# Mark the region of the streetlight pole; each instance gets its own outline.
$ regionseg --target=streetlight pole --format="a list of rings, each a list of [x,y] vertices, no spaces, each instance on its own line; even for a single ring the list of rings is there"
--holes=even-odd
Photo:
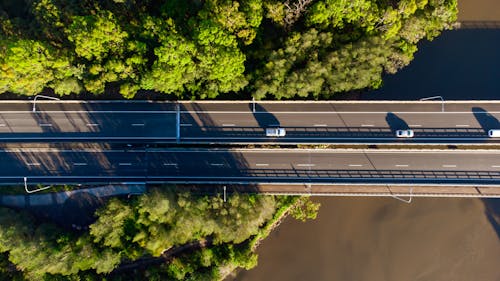
[[[33,105],[32,110],[33,113],[36,112],[36,102],[38,98],[43,98],[51,100],[55,100],[59,101],[61,99],[53,97],[52,97],[41,95],[36,95],[33,101]]]
[[[33,193],[48,189],[52,187],[51,185],[47,186],[37,189],[33,190],[29,190],[27,184],[27,177],[23,177],[25,190],[28,193]]]
[[[431,96],[433,97],[424,98],[420,99],[420,101],[424,101],[429,100],[437,99],[441,100],[441,112],[444,112],[444,100],[442,96]]]

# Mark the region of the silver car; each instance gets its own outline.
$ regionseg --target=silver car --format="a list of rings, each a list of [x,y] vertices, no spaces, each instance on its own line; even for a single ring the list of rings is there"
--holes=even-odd
[[[267,128],[266,131],[266,136],[269,137],[282,137],[286,135],[286,130],[283,128],[279,128],[280,127],[276,128]]]

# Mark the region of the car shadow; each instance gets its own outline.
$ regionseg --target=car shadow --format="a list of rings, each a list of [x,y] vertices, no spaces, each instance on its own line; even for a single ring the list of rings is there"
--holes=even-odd
[[[406,121],[405,121],[392,112],[388,112],[385,119],[388,124],[393,135],[395,134],[397,130],[406,130],[410,129],[410,128]]]
[[[253,113],[253,115],[259,126],[259,127],[264,129],[270,127],[280,127],[280,123],[278,119],[275,116],[275,115],[269,112],[261,105],[257,103],[254,104],[256,105],[250,104],[249,105],[250,109]],[[253,110],[253,106],[255,106],[255,110]]]
[[[492,115],[486,110],[480,107],[473,107],[472,110],[474,116],[479,124],[486,134],[487,134],[490,129],[500,129],[500,123],[498,119]]]

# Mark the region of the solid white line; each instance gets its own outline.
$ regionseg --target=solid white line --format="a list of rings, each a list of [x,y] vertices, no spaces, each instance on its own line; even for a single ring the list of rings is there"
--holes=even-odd
[[[327,127],[327,124],[315,124],[312,126],[317,127]]]
[[[374,125],[370,124],[361,124],[361,127],[374,127]]]
[[[442,167],[452,168],[453,167],[457,167],[457,165],[442,165]]]
[[[88,123],[85,125],[91,127],[94,126],[99,126],[99,124],[95,123]]]
[[[381,114],[386,115],[388,111],[272,111],[262,112],[258,111],[254,113],[250,111],[182,111],[179,113],[184,114],[196,113],[199,114]],[[454,111],[444,112],[438,111],[434,112],[430,111],[427,112],[423,111],[391,111],[392,113],[397,114],[434,114],[438,115],[461,114],[472,115],[472,111]],[[474,114],[500,114],[500,111],[491,111],[483,113],[479,112]]]
[[[188,123],[182,123],[184,124],[180,124],[180,126],[192,126],[192,124]]]
[[[38,163],[25,163],[29,166],[39,166],[42,164]]]
[[[86,163],[73,163],[74,166],[85,166],[88,164]]]
[[[49,111],[44,110],[43,113],[48,114],[79,114],[83,113],[102,114],[135,114],[133,113],[142,114],[148,113],[155,114],[176,114],[176,111],[153,111],[155,110],[149,111],[140,110],[134,111],[92,111],[78,110],[70,111],[72,110],[66,111],[53,111],[49,110]],[[0,114],[30,114],[34,113],[30,110],[31,111],[0,111]],[[491,112],[489,113],[493,113],[495,112]]]
[[[316,165],[314,164],[297,164],[298,167],[313,167]]]
[[[279,111],[265,112],[237,111],[180,111],[181,114],[203,113],[204,114],[381,114],[385,115],[388,111],[307,111]],[[101,111],[89,111],[81,110],[57,111],[50,110],[42,112],[48,114],[66,114],[70,113],[78,114],[82,113],[103,114],[176,114],[178,111],[146,110],[125,111],[123,110],[111,111],[107,110]],[[461,114],[472,115],[471,111],[451,111],[447,112],[435,111],[437,112],[429,111],[426,112],[422,111],[390,111],[395,114],[435,114],[440,115]],[[0,111],[0,114],[32,114],[31,110],[27,111]],[[477,112],[473,114],[500,114],[500,111],[490,111],[488,112]]]
[[[332,137],[330,138],[326,137],[318,138],[312,137],[308,138],[302,137],[286,137],[287,140],[310,140],[308,141],[315,140],[399,140],[399,138],[393,137],[380,138],[364,137]],[[437,140],[441,141],[446,140],[490,140],[492,139],[487,137],[471,138],[441,138],[419,137],[417,138],[412,138],[415,140],[426,140],[433,141],[431,140],[437,141]],[[238,140],[267,140],[267,138],[255,137],[231,137],[231,139]],[[221,139],[224,137],[183,137],[184,140],[188,140],[190,139],[194,140],[201,139],[201,140],[206,139]]]
[[[352,167],[361,167],[364,165],[358,164],[350,164],[347,166]]]
[[[132,123],[131,126],[145,126],[145,124],[143,123]]]
[[[258,163],[254,165],[258,166],[269,166],[269,164],[265,163]]]
[[[38,125],[41,127],[52,127],[53,125],[49,123],[42,123]]]
[[[394,166],[398,167],[407,167],[410,165],[402,164],[398,164]]]
[[[235,124],[222,124],[223,127],[230,127],[235,126]]]
[[[468,127],[471,125],[462,124],[464,125],[454,125],[457,127]]]
[[[119,166],[130,166],[133,164],[131,163],[119,163]]]

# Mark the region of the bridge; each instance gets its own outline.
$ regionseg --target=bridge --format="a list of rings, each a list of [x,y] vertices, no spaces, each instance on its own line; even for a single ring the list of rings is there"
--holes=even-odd
[[[0,103],[0,139],[3,148],[0,152],[0,185],[23,185],[27,187],[42,184],[90,184],[129,183],[203,185],[277,194],[315,194],[381,196],[441,196],[500,197],[500,151],[495,149],[480,150],[498,144],[500,139],[487,137],[489,129],[500,129],[500,101],[418,101],[396,102],[385,101],[367,102],[354,101],[334,102],[137,102],[110,101],[100,102],[60,101],[38,102],[14,101]],[[310,148],[328,144],[350,145],[352,149],[335,149],[237,148],[241,145],[305,145]],[[285,137],[266,137],[264,129],[277,126],[287,129]],[[412,129],[415,133],[414,138],[404,139],[395,137],[395,130]],[[384,144],[392,149],[361,149],[360,144]],[[472,149],[444,149],[451,144],[466,146]],[[441,145],[438,150],[430,150],[422,145]],[[420,150],[408,149],[409,145],[420,145]]]
[[[487,130],[500,128],[500,102],[494,101],[419,101],[397,102],[383,101],[309,102],[139,102],[107,101],[103,102],[39,101],[35,104],[24,101],[0,102],[0,142],[96,142],[120,142],[182,144],[365,144],[499,144],[500,139],[488,138]],[[286,137],[266,137],[264,129],[278,126],[286,129]],[[408,139],[396,138],[395,131],[401,129],[413,129],[416,137]]]

